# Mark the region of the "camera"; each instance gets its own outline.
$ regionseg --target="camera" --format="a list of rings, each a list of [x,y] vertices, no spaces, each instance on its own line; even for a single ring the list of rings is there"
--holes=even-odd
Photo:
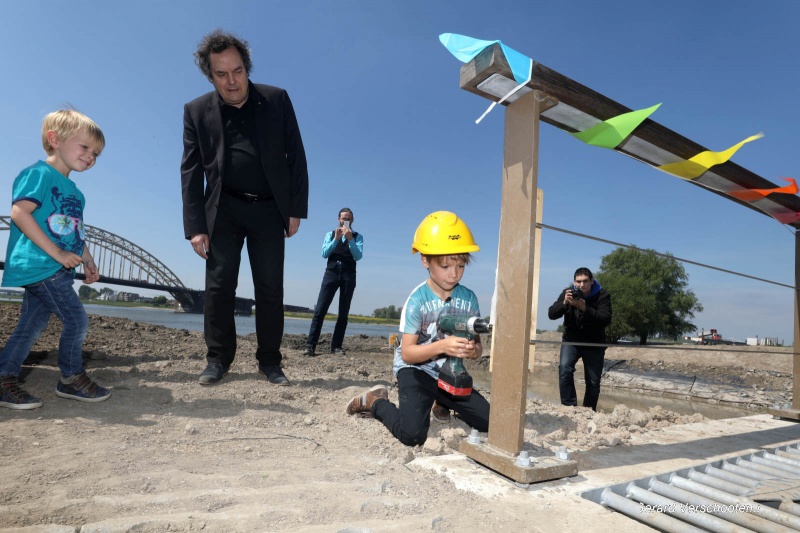
[[[572,287],[569,289],[570,291],[573,299],[579,299],[584,298],[584,294],[582,290],[578,288]]]

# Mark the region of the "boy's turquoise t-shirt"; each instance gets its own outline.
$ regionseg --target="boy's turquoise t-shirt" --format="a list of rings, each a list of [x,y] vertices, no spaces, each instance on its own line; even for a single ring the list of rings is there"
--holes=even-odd
[[[431,290],[426,281],[416,287],[407,300],[402,310],[399,328],[401,333],[419,335],[417,344],[427,344],[445,338],[445,334],[438,330],[437,323],[439,317],[445,315],[466,315],[472,317],[481,317],[477,298],[473,291],[459,284],[454,287],[450,298],[444,301]],[[396,349],[393,367],[395,377],[400,369],[408,367],[422,370],[434,378],[438,380],[439,368],[435,359],[416,365],[409,365],[402,360],[402,345]]]
[[[59,248],[79,255],[83,254],[85,237],[83,219],[85,197],[74,183],[44,161],[39,161],[21,172],[15,180],[12,189],[12,204],[21,200],[27,200],[35,203],[38,207],[31,213],[34,219],[42,230]],[[2,286],[21,287],[44,280],[60,270],[63,266],[53,259],[21,232],[17,225],[12,222],[8,244]]]

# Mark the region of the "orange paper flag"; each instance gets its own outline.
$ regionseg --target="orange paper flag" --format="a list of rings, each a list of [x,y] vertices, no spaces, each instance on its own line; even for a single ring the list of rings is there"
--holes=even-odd
[[[795,180],[791,178],[781,178],[785,181],[789,182],[791,185],[769,189],[753,189],[727,192],[727,194],[743,201],[751,202],[765,197],[770,194],[775,193],[798,194],[798,186]]]

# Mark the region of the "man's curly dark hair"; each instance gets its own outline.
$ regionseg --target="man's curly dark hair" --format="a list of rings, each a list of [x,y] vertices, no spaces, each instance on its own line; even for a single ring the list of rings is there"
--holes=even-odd
[[[220,53],[232,47],[236,48],[241,55],[248,77],[252,69],[252,63],[250,57],[250,50],[247,41],[239,38],[235,35],[224,31],[220,29],[216,29],[204,37],[198,46],[194,54],[195,58],[195,62],[205,76],[212,81],[212,76],[210,58],[210,53]]]

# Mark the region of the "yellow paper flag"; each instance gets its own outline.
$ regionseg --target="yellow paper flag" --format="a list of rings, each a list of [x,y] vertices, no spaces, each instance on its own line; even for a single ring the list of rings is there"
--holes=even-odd
[[[726,162],[745,144],[763,137],[762,133],[749,137],[726,150],[720,152],[704,151],[685,161],[658,166],[658,169],[674,175],[683,179],[692,180],[702,175],[713,166]]]

